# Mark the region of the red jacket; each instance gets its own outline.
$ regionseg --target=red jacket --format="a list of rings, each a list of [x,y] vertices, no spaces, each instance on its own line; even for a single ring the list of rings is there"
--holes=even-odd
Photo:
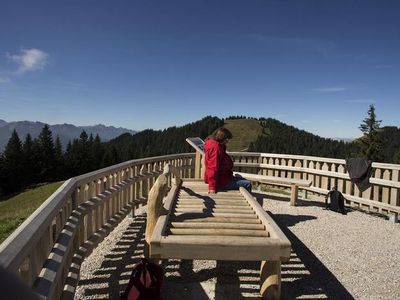
[[[209,190],[216,190],[223,187],[232,179],[233,175],[232,168],[233,170],[233,162],[229,155],[226,152],[226,146],[210,138],[208,138],[205,143],[204,147],[205,155],[205,172],[204,179],[206,184],[207,182],[209,186]]]

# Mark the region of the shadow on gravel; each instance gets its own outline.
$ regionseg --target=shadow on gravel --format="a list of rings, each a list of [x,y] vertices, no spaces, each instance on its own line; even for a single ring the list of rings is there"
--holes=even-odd
[[[140,215],[131,220],[132,222],[124,233],[120,240],[116,243],[116,247],[112,251],[112,253],[107,254],[99,269],[95,271],[90,279],[84,279],[79,281],[79,285],[84,287],[85,291],[84,296],[91,299],[119,299],[120,291],[124,290],[128,282],[131,273],[133,269],[134,264],[138,263],[143,255],[144,243],[144,235],[146,224],[146,215]]]
[[[281,214],[274,215],[269,213],[285,234],[292,244],[292,254],[289,262],[282,264],[282,299],[296,299],[301,296],[301,299],[316,299],[314,298],[346,300],[354,298],[332,273],[324,265],[300,239],[288,228],[300,222],[316,218],[313,216],[297,216]]]
[[[216,296],[212,298],[217,300],[244,299],[262,299],[259,296],[259,272],[260,262],[239,261],[216,261],[216,267],[203,269],[196,272],[194,271],[193,260],[169,260],[163,262],[162,266],[166,271],[167,275],[163,287],[163,295],[165,299],[178,300],[186,299],[203,300],[210,299],[211,294]]]

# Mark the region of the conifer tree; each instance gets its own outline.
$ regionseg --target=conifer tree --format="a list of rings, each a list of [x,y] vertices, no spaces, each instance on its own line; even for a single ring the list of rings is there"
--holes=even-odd
[[[1,196],[5,193],[3,185],[5,172],[4,165],[4,157],[3,153],[0,153],[0,196]]]
[[[54,143],[53,142],[52,133],[48,125],[46,124],[39,135],[38,140],[38,145],[37,150],[41,152],[36,154],[39,158],[40,174],[40,180],[43,182],[47,181],[51,181],[54,179],[55,155]]]
[[[2,170],[1,181],[2,189],[5,194],[10,193],[18,191],[23,185],[23,159],[22,144],[18,135],[17,131],[14,129],[10,138],[6,146],[3,154],[2,165]]]
[[[55,152],[54,150],[55,156],[55,170],[54,179],[58,180],[64,178],[66,174],[65,173],[64,157],[63,154],[61,141],[58,135],[57,135],[55,143]]]
[[[25,185],[28,185],[32,183],[36,183],[37,181],[37,177],[38,169],[37,160],[35,156],[34,149],[34,142],[32,139],[31,135],[28,133],[26,136],[22,149],[23,149],[23,157],[24,177],[24,181]]]
[[[393,158],[393,163],[398,164],[400,164],[400,150],[398,150],[395,154]]]
[[[362,124],[358,127],[363,132],[363,136],[357,140],[357,143],[360,147],[361,155],[365,156],[374,161],[382,161],[382,157],[383,141],[381,137],[380,130],[380,126],[381,120],[377,120],[375,112],[375,108],[373,104],[371,104],[367,112],[368,116],[364,119]]]
[[[103,159],[102,165],[105,167],[113,165],[119,163],[120,161],[119,155],[115,146],[110,146],[105,152]]]
[[[91,171],[91,165],[92,165],[90,157],[90,147],[87,133],[83,130],[80,135],[79,140],[79,153],[78,158],[80,167],[79,170],[79,174],[83,174],[88,172]]]
[[[93,159],[94,165],[94,169],[100,169],[102,166],[102,162],[104,155],[104,147],[98,134],[97,133],[93,141],[91,152]]]
[[[65,166],[65,172],[67,176],[67,177],[71,177],[77,174],[75,171],[75,155],[74,151],[73,142],[69,141],[66,147],[66,151],[64,156]]]

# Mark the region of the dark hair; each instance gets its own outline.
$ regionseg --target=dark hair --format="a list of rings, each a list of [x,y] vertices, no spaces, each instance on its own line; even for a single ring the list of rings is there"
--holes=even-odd
[[[231,139],[233,136],[231,132],[227,129],[223,127],[221,127],[217,129],[211,134],[211,138],[219,142],[221,142],[227,139]]]

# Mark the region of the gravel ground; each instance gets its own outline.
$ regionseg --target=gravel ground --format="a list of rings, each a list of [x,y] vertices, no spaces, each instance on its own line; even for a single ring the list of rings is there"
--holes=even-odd
[[[299,200],[297,207],[289,207],[288,198],[275,194],[254,194],[280,226],[292,243],[292,253],[290,261],[282,265],[282,299],[400,299],[400,223],[394,224],[381,217],[350,209],[346,215],[324,210],[322,201],[316,197],[306,201]],[[164,260],[162,265],[166,273],[162,291],[164,299],[259,299],[259,262],[233,262],[193,260]],[[143,235],[145,228],[145,213],[133,218],[125,218],[93,252],[84,262],[81,267],[81,276],[74,299],[118,299],[119,291],[124,289],[132,269],[143,253]]]

